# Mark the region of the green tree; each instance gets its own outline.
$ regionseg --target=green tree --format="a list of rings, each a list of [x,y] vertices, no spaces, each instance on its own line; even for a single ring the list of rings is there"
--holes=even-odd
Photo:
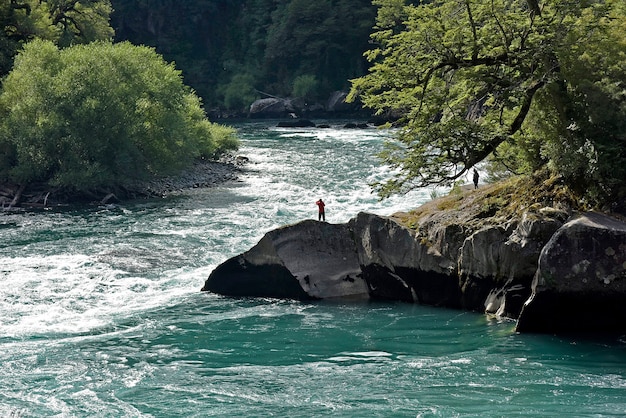
[[[257,94],[254,89],[254,77],[249,74],[235,74],[229,83],[220,87],[218,91],[224,98],[223,102],[225,107],[230,110],[243,111],[255,100],[256,100]]]
[[[59,50],[52,42],[36,40],[27,44],[16,58],[14,68],[4,82],[0,102],[2,117],[0,136],[0,160],[6,162],[3,178],[21,184],[39,182],[80,190],[117,185],[132,179],[143,179],[158,175],[174,173],[189,164],[196,158],[212,158],[236,146],[232,131],[212,124],[207,120],[199,99],[182,81],[180,72],[161,58],[153,49],[122,43],[97,42]]]
[[[351,97],[360,96],[364,103],[381,114],[387,112],[401,116],[406,125],[401,131],[398,142],[390,143],[382,158],[398,171],[394,177],[378,188],[382,196],[434,184],[450,184],[486,158],[509,157],[509,163],[519,170],[533,170],[546,165],[599,202],[619,197],[624,184],[621,170],[611,173],[608,167],[626,157],[624,120],[626,116],[624,91],[625,15],[623,1],[572,1],[447,0],[414,5],[398,0],[376,0],[380,7],[377,25],[371,40],[378,46],[366,54],[372,64],[370,73],[354,81]]]
[[[318,81],[315,76],[310,74],[308,75],[302,75],[296,78],[293,83],[293,87],[291,93],[293,97],[304,98],[316,98],[318,91]]]
[[[59,35],[57,44],[62,47],[66,47],[74,44],[91,42],[97,40],[109,40],[113,38],[114,33],[109,24],[109,18],[112,11],[112,8],[109,0],[47,0],[46,2],[53,25],[58,29]]]
[[[0,77],[6,75],[11,69],[14,57],[19,49],[27,42],[37,37],[55,42],[59,46],[65,47],[73,44],[86,43],[96,40],[107,40],[112,38],[114,33],[109,24],[109,17],[112,10],[110,0],[0,0],[0,56]]]

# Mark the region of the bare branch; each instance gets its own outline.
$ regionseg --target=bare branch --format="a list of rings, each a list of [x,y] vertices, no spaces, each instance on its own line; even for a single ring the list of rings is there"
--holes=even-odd
[[[504,39],[504,41],[505,47],[508,53],[509,49],[511,42],[503,26],[500,21],[500,20],[494,10],[495,9],[494,0],[491,0],[492,9],[491,7],[491,9],[492,15]]]

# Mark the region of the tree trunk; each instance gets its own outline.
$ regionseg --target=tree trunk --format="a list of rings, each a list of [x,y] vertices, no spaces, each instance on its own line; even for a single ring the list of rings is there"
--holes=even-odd
[[[22,194],[26,187],[26,184],[24,184],[20,186],[15,195],[10,205],[9,204],[9,209],[19,204]]]

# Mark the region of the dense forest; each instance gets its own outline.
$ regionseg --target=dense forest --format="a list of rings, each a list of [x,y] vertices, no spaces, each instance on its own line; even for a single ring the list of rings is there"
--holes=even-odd
[[[283,97],[291,96],[324,101],[332,91],[350,89],[349,80],[365,74],[369,65],[362,55],[369,47],[369,35],[375,22],[376,8],[370,0],[210,0],[185,1],[173,0],[147,1],[143,0],[112,0],[113,12],[110,19],[117,40],[127,40],[133,43],[152,46],[169,61],[174,61],[183,72],[185,81],[202,97],[207,108],[218,107],[237,112],[242,111],[254,100],[269,95]]]
[[[295,97],[323,104],[333,91],[350,90],[349,98],[380,115],[397,117],[401,128],[382,154],[382,162],[395,169],[390,179],[376,186],[381,197],[431,185],[450,185],[480,164],[499,176],[543,174],[541,178],[567,185],[583,206],[626,210],[626,3],[622,0],[489,0],[317,0],[0,0],[0,79],[0,180],[21,184],[43,181],[60,187],[89,188],[115,185],[126,178],[158,175],[177,165],[162,161],[192,162],[195,158],[211,158],[237,146],[231,132],[208,122],[205,111],[215,109],[240,116],[255,99],[267,97]]]
[[[325,101],[332,91],[350,89],[350,80],[366,73],[368,64],[362,54],[369,48],[369,35],[374,24],[377,7],[369,0],[202,0],[188,1],[166,0],[77,0],[65,1],[1,0],[0,5],[0,25],[5,29],[0,35],[0,78],[11,70],[13,57],[23,44],[34,37],[52,40],[61,47],[98,40],[109,39],[154,47],[156,51],[182,71],[184,80],[203,100],[206,109],[218,108],[237,113],[245,112],[248,105],[256,99],[270,96],[291,97]]]

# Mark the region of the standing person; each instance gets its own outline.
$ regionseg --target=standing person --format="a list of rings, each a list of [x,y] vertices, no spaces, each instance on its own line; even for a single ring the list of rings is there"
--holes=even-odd
[[[476,190],[478,187],[479,175],[478,171],[474,168],[473,173],[473,182]]]
[[[325,223],[325,204],[322,200],[321,197],[316,203],[316,204],[318,207],[318,221],[319,221],[323,220]]]

